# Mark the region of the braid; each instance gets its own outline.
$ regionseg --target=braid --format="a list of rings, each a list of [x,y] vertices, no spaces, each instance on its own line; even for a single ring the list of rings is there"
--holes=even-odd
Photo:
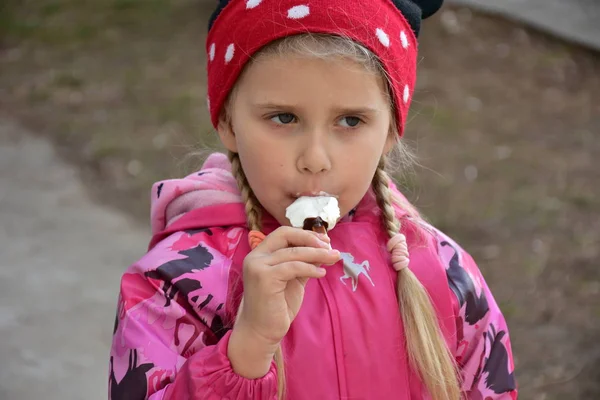
[[[400,311],[404,325],[406,344],[410,365],[421,378],[433,400],[459,400],[461,396],[456,364],[447,346],[440,328],[437,315],[427,291],[413,272],[408,268],[403,268],[398,273],[397,291]],[[390,176],[385,172],[386,160],[384,155],[379,163],[372,182],[373,189],[376,196],[377,203],[381,210],[382,220],[388,235],[392,238],[399,233],[401,225],[397,217],[393,204],[398,201],[389,188]]]
[[[249,184],[242,167],[238,153],[229,152],[228,157],[231,163],[233,176],[235,177],[242,196],[242,199],[245,204],[245,212],[246,212],[249,229],[259,231],[261,230],[261,225],[262,211],[259,203]]]
[[[247,216],[248,226],[250,230],[261,231],[262,212],[260,204],[249,184],[246,176],[241,165],[241,162],[238,154],[230,151],[228,157],[231,163],[233,176],[235,177],[245,205],[245,211]],[[278,399],[283,400],[286,386],[285,379],[285,369],[282,345],[280,344],[275,353],[274,358],[278,373]]]
[[[396,215],[396,213],[392,203],[392,194],[389,188],[390,177],[385,170],[386,162],[386,157],[382,156],[379,163],[372,182],[372,186],[376,196],[377,203],[382,213],[384,225],[390,238],[396,235],[400,230],[400,223]]]

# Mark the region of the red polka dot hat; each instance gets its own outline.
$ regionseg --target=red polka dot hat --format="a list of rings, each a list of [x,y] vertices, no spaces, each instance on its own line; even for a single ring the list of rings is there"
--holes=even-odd
[[[208,80],[208,106],[213,126],[217,127],[220,112],[229,93],[250,57],[264,46],[275,40],[288,36],[304,33],[314,33],[333,34],[348,37],[361,44],[377,55],[391,79],[397,121],[402,136],[416,80],[417,37],[419,33],[421,20],[432,15],[441,7],[443,0],[220,0],[217,9],[210,18],[208,35],[206,44]]]

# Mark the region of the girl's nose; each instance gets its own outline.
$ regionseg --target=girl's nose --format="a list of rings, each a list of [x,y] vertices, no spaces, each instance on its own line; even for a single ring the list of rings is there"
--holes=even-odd
[[[327,151],[323,138],[316,138],[313,136],[304,143],[302,151],[298,159],[297,167],[300,172],[316,174],[325,172],[331,169],[331,160]]]

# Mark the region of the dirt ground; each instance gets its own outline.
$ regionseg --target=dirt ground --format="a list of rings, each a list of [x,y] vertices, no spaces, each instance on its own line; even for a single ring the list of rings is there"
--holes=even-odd
[[[414,147],[421,163],[405,185],[407,194],[434,224],[458,240],[476,258],[510,324],[522,399],[600,399],[600,259],[600,87],[600,55],[568,45],[516,25],[459,8],[445,7],[439,15],[425,23],[420,43],[419,82],[406,137]],[[213,3],[190,0],[28,0],[12,3],[11,13],[1,12],[0,89],[0,110],[41,135],[51,138],[68,161],[78,165],[91,193],[100,201],[147,220],[150,183],[158,179],[185,174],[201,162],[191,152],[218,145],[209,125],[205,101],[204,43],[207,17]]]

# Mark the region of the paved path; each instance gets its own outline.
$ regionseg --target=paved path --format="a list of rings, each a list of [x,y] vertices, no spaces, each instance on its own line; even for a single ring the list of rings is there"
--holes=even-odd
[[[448,3],[462,4],[477,8],[493,13],[503,15],[511,19],[522,22],[565,39],[591,48],[600,51],[600,0],[448,0]]]
[[[74,169],[59,161],[51,146],[44,140],[35,137],[14,122],[0,119],[0,396],[1,400],[90,400],[107,398],[108,348],[110,344],[120,276],[124,269],[144,252],[148,234],[114,211],[94,204],[88,198]]]

